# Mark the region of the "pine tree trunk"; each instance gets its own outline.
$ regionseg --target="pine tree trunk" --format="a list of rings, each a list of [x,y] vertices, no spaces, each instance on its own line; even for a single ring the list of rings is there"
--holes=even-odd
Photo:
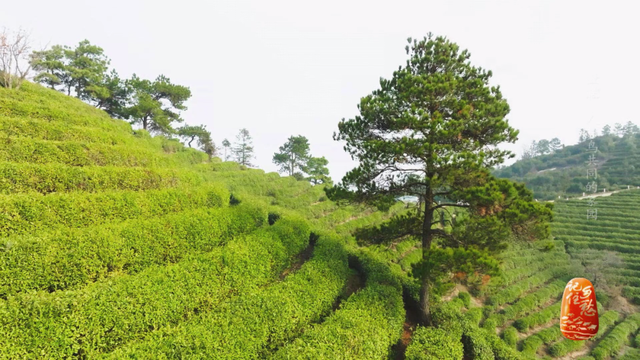
[[[433,214],[432,198],[431,194],[426,194],[424,203],[425,207],[422,230],[422,245],[423,261],[427,261],[429,256],[429,250],[431,246],[433,238],[433,235],[431,231],[431,225]],[[429,274],[422,274],[421,288],[420,293],[420,300],[421,316],[423,324],[427,326],[431,324],[431,320],[429,296],[430,289],[429,278]]]

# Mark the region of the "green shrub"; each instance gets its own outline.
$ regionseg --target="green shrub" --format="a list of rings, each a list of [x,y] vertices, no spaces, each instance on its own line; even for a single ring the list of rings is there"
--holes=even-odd
[[[151,139],[151,135],[150,134],[147,130],[142,129],[138,129],[133,131],[133,135],[136,137],[141,138]]]
[[[0,295],[5,296],[31,290],[57,291],[90,283],[114,273],[135,273],[151,266],[175,263],[188,254],[209,251],[237,235],[252,231],[266,222],[267,213],[263,207],[247,204],[241,207],[191,210],[157,218],[131,220],[120,223],[82,229],[67,229],[35,238],[28,236],[0,239],[0,248],[8,249],[0,253]]]
[[[462,332],[462,325],[461,321],[463,317],[461,310],[464,305],[461,299],[455,298],[453,300],[438,305],[433,308],[431,312],[431,316],[433,324],[436,327],[441,328],[453,334],[457,337],[461,336]]]
[[[426,327],[418,327],[412,336],[412,340],[406,350],[405,355],[407,360],[432,360],[449,359],[453,360],[457,359],[462,360],[464,355],[463,346],[459,338],[455,337],[449,332],[443,329]]]
[[[552,345],[549,349],[550,354],[555,357],[559,357],[564,356],[569,353],[580,349],[586,345],[586,341],[579,341],[564,339]],[[619,318],[620,314],[615,311],[607,311],[607,312],[599,316],[599,325],[598,334],[589,340],[595,340],[602,336]]]
[[[507,320],[513,319],[529,313],[549,301],[550,299],[559,297],[562,293],[566,285],[566,282],[562,280],[557,280],[538,290],[519,299],[512,305],[505,307],[502,312]]]
[[[494,314],[486,318],[482,324],[482,329],[493,331],[497,327],[502,325],[507,320],[504,320],[504,316],[499,314]]]
[[[640,326],[640,313],[636,313],[629,316],[622,322],[613,328],[611,332],[604,337],[592,351],[591,354],[596,360],[602,360],[611,357],[617,356],[621,348],[628,340],[629,336],[637,331]]]
[[[482,308],[476,307],[477,308],[472,308],[467,311],[464,315],[464,319],[471,324],[472,324],[477,327],[482,320],[483,316]]]
[[[488,330],[484,329],[480,329],[484,334],[487,341],[493,352],[494,356],[496,360],[517,360],[522,358],[519,352],[513,348],[509,346],[498,337],[495,333],[495,329]]]
[[[339,257],[334,254],[325,254],[324,259],[341,259],[343,273],[338,277],[330,275],[337,266],[325,263],[318,265],[318,274],[294,273],[283,282],[255,293],[255,296],[241,298],[218,311],[181,325],[176,330],[152,337],[148,340],[117,351],[112,357],[120,359],[129,355],[156,357],[160,354],[183,357],[228,358],[266,358],[272,349],[281,346],[272,358],[286,358],[309,359],[346,357],[351,358],[379,358],[387,355],[389,347],[400,338],[404,314],[399,286],[378,285],[381,279],[393,279],[392,275],[381,273],[370,273],[366,287],[353,295],[342,304],[340,308],[322,322],[318,321],[320,316],[328,311],[339,292],[348,272],[346,256]],[[385,264],[376,265],[365,258],[360,265],[365,272],[374,269],[384,270]],[[328,279],[338,279],[329,291],[320,291]],[[319,322],[305,329],[301,336],[300,330],[311,322]],[[355,332],[361,335],[356,338],[351,335]],[[318,246],[325,242],[321,236]],[[284,343],[299,335],[293,342]],[[302,270],[312,262],[306,262]]]
[[[624,286],[622,291],[622,295],[631,300],[632,303],[640,305],[640,288],[638,287]]]
[[[554,342],[563,337],[559,325],[555,325],[530,336],[523,340],[522,345],[522,353],[527,356],[531,357],[535,355],[540,347],[545,344],[550,344]]]
[[[100,353],[108,352],[130,341],[141,338],[146,333],[169,328],[184,321],[219,309],[230,298],[237,295],[247,296],[276,278],[308,243],[309,229],[305,222],[298,219],[282,219],[275,225],[246,236],[237,238],[210,252],[191,257],[172,266],[148,269],[136,276],[122,276],[88,286],[80,290],[49,294],[33,293],[12,297],[0,306],[0,333],[10,337],[0,341],[11,345],[0,351],[0,357],[18,358],[32,353],[53,358],[65,358],[78,351],[91,358]],[[330,305],[341,286],[342,280],[336,278],[336,273],[346,273],[346,258],[334,247],[324,265],[327,279],[315,279],[320,290],[323,281],[334,282],[332,289],[324,300],[325,308]],[[309,298],[323,292],[308,290],[304,292],[312,311],[318,311]],[[274,317],[263,326],[273,326],[278,318]],[[279,321],[291,321],[291,316],[284,316]],[[279,306],[285,297],[272,301]],[[237,309],[242,309],[243,302],[239,301]]]
[[[552,241],[546,241],[541,244],[541,250],[547,252],[549,252],[555,249],[555,243]]]
[[[168,155],[144,142],[134,145],[114,145],[98,143],[88,143],[72,141],[48,141],[10,137],[5,139],[4,143],[0,150],[0,161],[20,163],[46,164],[57,163],[72,166],[109,166],[130,167],[134,166],[141,167],[173,167],[201,163],[207,158],[205,153],[187,148],[183,149],[177,154]]]
[[[229,196],[226,188],[218,183],[196,188],[151,190],[143,192],[135,191],[113,191],[97,193],[63,193],[44,196],[40,194],[18,194],[8,197],[0,197],[0,220],[0,236],[4,237],[21,234],[29,234],[33,235],[41,231],[52,231],[63,228],[79,228],[92,226],[111,221],[121,221],[139,218],[147,218],[166,215],[172,213],[199,208],[226,206],[226,200]]]
[[[504,342],[508,345],[514,348],[516,348],[516,347],[518,340],[518,331],[513,327],[509,327],[504,330],[504,331],[502,335]]]
[[[636,360],[640,359],[640,349],[634,348],[627,348],[625,352],[622,356],[618,357],[618,360]],[[597,358],[593,357],[592,357],[588,360],[594,360]]]
[[[466,358],[477,360],[491,360],[495,359],[491,346],[486,340],[485,335],[475,324],[471,326],[467,326],[464,331],[462,337],[462,342]]]
[[[610,299],[609,295],[605,292],[601,290],[597,289],[599,290],[595,290],[596,296],[597,301],[601,302],[605,307],[609,305]]]
[[[522,294],[534,287],[541,285],[550,280],[559,277],[564,277],[570,274],[578,272],[578,269],[571,265],[566,265],[568,266],[550,268],[533,276],[526,279],[515,285],[510,286],[487,299],[487,305],[498,306],[517,300]]]
[[[37,84],[24,82],[19,91],[12,91],[0,88],[0,116],[30,118],[81,126],[95,127],[103,130],[124,132],[131,134],[131,125],[125,121],[112,119],[103,111],[98,109],[91,105],[79,101],[75,98],[51,89],[45,88]]]
[[[85,143],[98,143],[108,145],[125,145],[138,146],[145,143],[134,136],[128,131],[105,131],[99,128],[95,128],[78,126],[64,122],[53,122],[35,118],[15,117],[11,117],[0,115],[0,132],[3,138],[13,137],[16,138],[25,138],[35,140],[62,141],[75,141]]]
[[[98,166],[92,167],[76,167],[58,164],[0,163],[0,194],[33,193],[49,194],[57,192],[96,192],[108,190],[145,190],[175,187],[181,184],[199,186],[203,180],[199,175],[188,172],[181,172],[175,169],[164,169]]]
[[[322,323],[305,330],[303,334],[292,342],[286,345],[275,354],[274,359],[335,359],[339,358],[354,359],[379,359],[386,358],[392,345],[396,343],[400,338],[405,315],[402,297],[402,290],[397,277],[390,269],[383,260],[367,250],[363,250],[355,253],[357,260],[357,265],[367,277],[365,287],[351,296],[330,316]]]
[[[458,294],[458,298],[460,298],[466,308],[470,308],[471,295],[467,292],[461,292]]]
[[[560,301],[540,311],[519,319],[514,322],[513,326],[521,332],[525,332],[528,330],[537,326],[547,324],[550,320],[556,319],[561,309],[561,303]],[[600,315],[604,312],[602,303],[599,301],[597,301],[598,311]]]
[[[412,267],[412,265],[417,264],[421,259],[422,261],[422,249],[415,249],[415,250],[411,252],[401,259],[399,263],[403,270],[407,272],[411,271]]]

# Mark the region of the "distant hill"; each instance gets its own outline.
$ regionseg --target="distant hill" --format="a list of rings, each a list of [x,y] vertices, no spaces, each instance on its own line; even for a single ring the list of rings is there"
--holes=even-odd
[[[509,166],[493,171],[497,177],[506,178],[525,183],[533,191],[536,198],[540,200],[552,200],[561,197],[574,197],[586,192],[586,183],[594,179],[587,179],[587,172],[589,155],[594,153],[589,151],[589,144],[592,140],[597,148],[596,156],[597,162],[597,191],[625,189],[629,186],[640,186],[640,133],[621,137],[614,135],[599,136],[575,145],[564,147],[551,154],[537,156],[529,159],[522,159]]]

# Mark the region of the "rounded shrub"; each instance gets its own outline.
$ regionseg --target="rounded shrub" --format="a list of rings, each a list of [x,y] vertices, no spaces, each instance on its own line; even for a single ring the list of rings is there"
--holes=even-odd
[[[511,346],[511,347],[515,348],[518,340],[518,331],[513,327],[509,327],[503,331],[503,339],[507,345]]]
[[[470,307],[471,295],[467,292],[461,292],[458,294],[458,298],[461,299],[465,307],[468,308]]]
[[[420,327],[413,333],[412,340],[406,350],[405,356],[407,360],[439,360],[444,359],[459,360],[463,359],[464,353],[462,342],[458,338],[454,338],[450,332],[440,328],[424,327]]]

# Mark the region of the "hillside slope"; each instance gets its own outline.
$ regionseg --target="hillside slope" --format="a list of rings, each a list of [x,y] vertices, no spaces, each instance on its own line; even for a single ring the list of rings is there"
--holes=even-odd
[[[552,154],[537,156],[530,159],[520,160],[509,166],[493,172],[498,177],[507,178],[524,183],[533,191],[536,198],[540,200],[552,200],[561,197],[572,197],[587,192],[585,186],[587,182],[594,180],[587,178],[588,163],[590,154],[596,154],[597,186],[599,192],[621,189],[626,189],[628,185],[635,187],[640,186],[640,133],[623,137],[619,137],[614,135],[600,136],[593,139],[597,152],[590,151],[588,141],[575,145],[565,147]]]
[[[357,307],[375,300],[381,290],[401,303],[401,291],[397,285],[379,287],[376,277],[366,275],[377,263],[357,252],[349,235],[359,226],[375,224],[406,209],[401,203],[386,214],[362,207],[338,207],[324,197],[323,188],[292,178],[209,159],[205,154],[163,137],[152,137],[143,131],[135,131],[124,121],[110,119],[103,112],[66,95],[26,82],[18,92],[0,88],[0,245],[0,350],[0,358],[77,359],[106,357],[125,353],[144,354],[148,345],[154,355],[178,356],[179,351],[209,358],[225,350],[230,359],[273,352],[282,342],[295,339],[304,329],[332,315],[341,301]],[[210,326],[225,319],[233,321],[234,337],[242,346],[231,345],[226,326]],[[376,344],[388,348],[398,339],[400,328]],[[351,294],[363,286],[370,295],[352,299]],[[214,348],[197,347],[204,340]],[[382,318],[380,328],[387,328],[391,325]],[[193,342],[180,336],[182,328]]]
[[[598,220],[585,220],[586,200],[556,201],[553,239],[513,243],[501,257],[502,275],[494,277],[457,273],[452,282],[438,290],[445,294],[433,309],[434,327],[416,326],[417,285],[411,276],[411,266],[421,260],[420,240],[410,237],[399,238],[391,245],[362,246],[353,238],[359,229],[380,225],[393,216],[413,210],[400,202],[386,213],[355,206],[339,207],[325,197],[323,187],[213,158],[165,137],[152,137],[77,100],[27,82],[18,92],[0,88],[0,286],[0,359],[200,358],[205,359],[497,359],[574,358],[585,355],[598,360],[640,354],[639,238],[634,204],[640,199],[640,190],[625,191],[597,199]],[[564,341],[557,324],[562,291],[569,278],[593,276],[599,300],[601,332],[592,342]],[[616,162],[612,157],[602,169],[613,175]],[[577,165],[583,155],[576,152],[574,161]]]
[[[586,220],[587,200],[556,201],[552,226],[553,240],[541,240],[530,243],[516,242],[500,255],[502,272],[499,276],[480,280],[469,274],[456,274],[456,287],[443,297],[443,301],[434,312],[434,328],[416,326],[416,309],[408,305],[417,300],[405,297],[406,314],[402,346],[407,359],[538,359],[637,359],[640,352],[640,299],[640,248],[640,238],[634,204],[640,200],[640,190],[630,190],[597,199],[598,218]],[[600,320],[599,335],[588,341],[564,340],[558,324],[563,291],[568,281],[577,277],[586,277],[592,281],[596,290]],[[391,268],[406,276],[422,255],[417,240],[407,239],[390,248],[381,246],[375,247]],[[404,287],[412,285],[407,281]]]

